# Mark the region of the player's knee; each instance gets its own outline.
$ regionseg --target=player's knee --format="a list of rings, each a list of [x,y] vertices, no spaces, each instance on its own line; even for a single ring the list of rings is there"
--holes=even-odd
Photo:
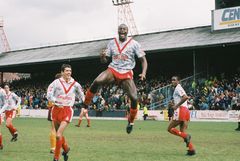
[[[6,122],[6,126],[7,128],[10,127],[11,124],[8,122]]]
[[[62,135],[63,134],[58,133],[56,134],[56,138],[57,140],[61,139]]]
[[[169,127],[168,126],[167,130],[170,134],[171,133],[171,129],[173,128]]]
[[[56,131],[54,127],[51,128],[51,133],[55,135],[56,135]]]
[[[130,95],[130,98],[132,102],[137,102],[137,95],[133,94],[134,95]]]
[[[98,86],[102,84],[104,82],[100,79],[95,79],[93,83],[93,86]]]

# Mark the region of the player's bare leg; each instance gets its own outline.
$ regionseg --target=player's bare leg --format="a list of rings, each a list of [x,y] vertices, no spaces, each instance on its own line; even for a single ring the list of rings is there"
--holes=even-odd
[[[87,127],[90,127],[90,119],[88,115],[88,109],[85,114],[85,115],[87,122]]]
[[[186,130],[188,126],[188,121],[182,121],[180,125],[180,131],[186,133]],[[187,134],[186,138],[184,138],[184,142],[186,143],[186,147],[188,147],[190,142],[191,136],[192,135]]]
[[[186,130],[188,126],[188,121],[183,121],[171,120],[168,127],[168,132],[172,134],[183,138],[186,143],[187,147],[189,147],[189,149],[187,155],[194,155],[195,153],[195,151],[192,144],[190,140],[191,138],[191,136],[186,133]],[[179,126],[177,125],[180,125],[180,131],[175,128],[175,127]]]
[[[57,132],[56,133],[56,147],[54,157],[54,161],[58,161],[59,160],[61,148],[63,148],[63,150],[64,150],[62,154],[64,158],[64,161],[67,161],[68,159],[68,155],[67,155],[70,149],[67,144],[63,135],[63,133],[65,129],[68,125],[69,124],[65,121],[62,121],[60,124],[55,122],[55,128]]]
[[[137,110],[137,89],[133,80],[131,79],[127,79],[122,81],[122,86],[124,90],[127,94],[131,101],[130,113],[129,114],[128,120],[128,124],[126,128],[126,132],[129,134],[130,134],[133,128],[134,122],[135,116],[136,118]]]
[[[174,127],[178,127],[176,126],[183,124],[183,121],[173,120],[171,120],[168,127],[168,132],[174,135],[182,137],[184,139],[186,139],[188,135],[185,133],[185,129],[184,131],[183,129],[179,131],[179,130]]]
[[[12,122],[12,118],[8,117],[10,118],[7,118],[6,122],[6,126],[9,130],[12,136],[11,142],[13,142],[17,141],[18,134],[17,129],[13,126]]]
[[[88,108],[86,107],[91,103],[92,99],[99,88],[101,86],[107,84],[113,83],[115,80],[115,79],[112,73],[111,73],[108,69],[104,71],[100,74],[98,76],[93,82],[91,85],[89,90],[87,91],[84,103],[84,108]]]
[[[53,121],[51,121],[51,125],[50,138],[50,144],[51,146],[50,153],[54,153],[56,146],[56,133],[55,126]]]
[[[179,136],[175,131],[175,130],[172,129],[176,129],[174,128],[181,124],[181,121],[171,120],[170,120],[167,130],[168,132],[174,135]]]
[[[81,113],[80,111],[79,117],[78,124],[74,125],[77,127],[80,127],[82,120],[84,112],[83,114],[83,112],[84,108],[81,108]]]

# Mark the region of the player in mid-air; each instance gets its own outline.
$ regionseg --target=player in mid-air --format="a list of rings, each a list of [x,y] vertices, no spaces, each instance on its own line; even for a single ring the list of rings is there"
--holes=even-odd
[[[63,148],[63,152],[62,154],[64,158],[64,161],[68,161],[68,153],[70,149],[63,135],[63,133],[65,129],[72,120],[73,114],[73,110],[72,108],[75,102],[75,98],[77,98],[81,103],[85,99],[83,91],[81,85],[77,82],[71,77],[72,71],[72,67],[68,64],[63,64],[61,68],[61,78],[54,80],[49,86],[47,92],[47,99],[53,103],[52,111],[51,116],[55,126],[56,134],[56,146],[54,156],[54,160],[52,161],[57,161],[59,160],[61,148]]]
[[[190,121],[190,113],[187,107],[187,103],[188,97],[185,91],[182,87],[178,80],[180,80],[178,76],[173,76],[171,80],[172,81],[172,85],[175,87],[173,95],[173,101],[172,105],[171,105],[174,111],[173,118],[170,122],[168,128],[168,132],[174,135],[175,135],[179,136],[183,138],[185,143],[188,148],[187,155],[195,155],[195,150],[191,141],[191,136],[185,132],[188,126],[188,122]],[[180,126],[180,131],[175,127]]]
[[[107,63],[109,57],[112,60],[107,69],[100,74],[98,76],[93,82],[88,90],[86,94],[86,98],[84,102],[84,108],[87,108],[95,94],[96,94],[100,86],[113,83],[114,82],[122,86],[122,87],[127,94],[131,101],[130,113],[128,119],[128,123],[125,131],[129,134],[132,131],[135,117],[137,113],[137,90],[135,84],[133,80],[133,71],[132,71],[136,64],[135,60],[135,56],[139,57],[142,67],[142,71],[139,76],[140,80],[144,80],[146,77],[147,65],[147,61],[145,56],[145,52],[141,48],[138,42],[133,39],[134,38],[127,37],[128,32],[128,28],[125,24],[121,24],[118,28],[118,33],[119,37],[111,40],[107,46],[107,49],[102,50],[100,54],[100,59],[102,63]]]
[[[87,121],[87,127],[90,127],[90,119],[88,115],[88,109],[82,108],[81,107],[81,111],[79,117],[78,124],[74,126],[79,127],[80,127],[82,120],[83,116],[85,116]]]
[[[0,111],[1,109],[5,103],[5,92],[0,86]],[[3,144],[2,139],[1,129],[0,130],[0,150],[4,149],[3,148]],[[1,128],[2,120],[3,119],[1,113],[0,115],[0,128]]]
[[[5,113],[6,121],[6,126],[9,130],[12,136],[12,137],[11,141],[13,142],[17,141],[18,133],[17,129],[13,126],[12,120],[15,118],[16,114],[16,110],[19,106],[21,102],[21,98],[16,95],[15,93],[10,91],[10,85],[7,83],[4,84],[5,96],[5,104],[3,106],[0,111],[0,116],[3,112]]]

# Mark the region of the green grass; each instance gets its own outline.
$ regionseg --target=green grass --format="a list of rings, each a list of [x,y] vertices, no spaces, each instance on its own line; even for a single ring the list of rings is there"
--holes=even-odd
[[[193,122],[190,123],[188,131],[192,136],[192,140],[197,150],[197,155],[190,157],[185,155],[187,149],[181,138],[169,134],[166,130],[168,122],[150,121],[136,121],[133,133],[129,135],[125,132],[126,121],[114,121],[92,120],[92,127],[90,128],[85,127],[86,124],[85,119],[79,129],[74,126],[77,120],[73,120],[64,133],[71,148],[69,161],[206,161],[240,161],[240,133],[233,130],[237,127],[236,123]],[[49,122],[44,119],[18,118],[13,121],[19,131],[19,140],[15,143],[10,142],[11,137],[10,134],[3,124],[1,130],[3,135],[4,149],[0,151],[0,161],[52,161],[53,155],[49,153],[49,132],[50,126]],[[64,159],[61,156],[61,161]]]

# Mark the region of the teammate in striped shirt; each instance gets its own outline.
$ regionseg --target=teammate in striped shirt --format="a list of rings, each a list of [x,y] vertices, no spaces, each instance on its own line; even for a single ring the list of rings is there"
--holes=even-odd
[[[100,74],[93,82],[89,90],[87,91],[86,96],[84,103],[86,109],[90,103],[93,97],[97,92],[100,86],[107,84],[113,83],[117,83],[122,86],[122,87],[127,94],[131,101],[131,105],[130,112],[128,119],[128,123],[125,131],[129,134],[132,131],[135,117],[137,113],[137,90],[135,84],[133,80],[133,71],[132,71],[136,64],[135,59],[136,55],[138,57],[141,63],[142,67],[142,71],[139,76],[140,80],[144,80],[146,76],[147,66],[147,61],[145,56],[145,52],[142,50],[138,42],[133,39],[134,38],[127,37],[128,32],[128,28],[125,24],[121,24],[118,28],[118,33],[119,37],[112,40],[109,43],[106,50],[102,50],[100,54],[100,59],[102,63],[107,63],[109,57],[112,60],[107,69]]]
[[[0,86],[0,111],[1,109],[5,103],[5,92]],[[2,139],[1,129],[0,132],[0,150],[4,149],[3,148],[3,144]],[[0,127],[2,123],[2,121],[3,119],[1,113],[0,115]]]
[[[48,101],[47,108],[48,106],[48,116],[47,120],[51,122],[51,129],[49,137],[50,141],[50,147],[51,145],[50,149],[50,153],[54,153],[56,146],[56,132],[55,128],[54,123],[52,120],[52,118],[51,114],[52,108],[54,105],[51,101]],[[61,78],[61,73],[57,73],[55,76],[55,79],[57,79]]]
[[[47,99],[53,103],[54,105],[52,108],[52,119],[55,125],[56,133],[56,147],[54,155],[54,161],[58,161],[59,160],[61,148],[64,150],[62,154],[64,158],[64,161],[68,161],[68,153],[70,149],[63,135],[63,133],[65,129],[72,120],[73,114],[73,110],[72,108],[75,102],[75,98],[78,98],[80,102],[84,101],[85,98],[81,85],[77,82],[71,77],[72,71],[72,70],[71,66],[67,64],[63,64],[61,68],[61,78],[54,80],[49,86],[47,92]]]
[[[5,113],[6,121],[6,126],[9,130],[12,136],[11,142],[17,141],[18,134],[17,129],[13,126],[12,121],[15,118],[16,114],[16,110],[19,106],[21,102],[21,98],[16,95],[15,93],[10,91],[10,85],[7,83],[4,84],[5,96],[5,103],[1,109],[0,112],[0,114],[4,112]]]
[[[188,148],[187,155],[195,155],[195,150],[191,141],[191,136],[188,134],[186,132],[188,125],[189,120],[190,122],[190,113],[187,107],[187,103],[188,97],[185,91],[182,87],[178,80],[180,80],[178,76],[173,76],[172,79],[172,85],[175,87],[173,95],[173,101],[172,105],[171,105],[174,111],[173,118],[174,119],[170,120],[168,128],[168,132],[172,134],[177,136],[182,137]],[[175,127],[180,126],[180,131]]]

